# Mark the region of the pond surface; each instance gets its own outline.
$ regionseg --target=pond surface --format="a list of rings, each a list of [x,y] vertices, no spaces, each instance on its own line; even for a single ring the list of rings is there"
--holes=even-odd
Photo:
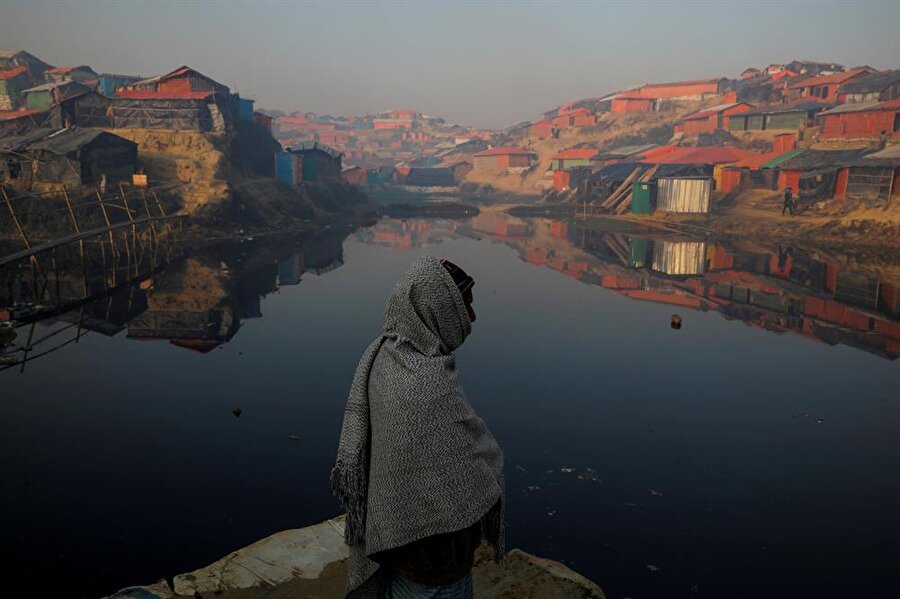
[[[791,248],[605,233],[562,222],[484,214],[472,220],[383,220],[373,227],[280,242],[255,240],[192,252],[178,251],[119,276],[115,285],[96,263],[83,271],[59,256],[61,276],[37,302],[61,310],[51,314],[13,303],[35,301],[31,269],[21,264],[0,269],[0,318],[20,318],[0,371],[0,453],[3,457],[2,539],[9,584],[42,596],[51,572],[57,596],[97,597],[129,584],[147,583],[201,566],[273,532],[316,523],[339,513],[328,487],[348,387],[361,352],[380,331],[382,309],[396,279],[421,253],[448,257],[474,275],[477,324],[457,356],[465,389],[507,453],[508,545],[564,562],[602,585],[610,597],[882,597],[900,589],[900,402],[898,265],[853,264]],[[680,331],[669,326],[674,312],[684,319]]]

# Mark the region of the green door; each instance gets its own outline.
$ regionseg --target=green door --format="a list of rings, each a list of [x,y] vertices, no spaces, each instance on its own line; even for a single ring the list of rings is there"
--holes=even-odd
[[[311,153],[308,154],[304,155],[302,161],[302,177],[303,181],[316,181],[316,157]]]

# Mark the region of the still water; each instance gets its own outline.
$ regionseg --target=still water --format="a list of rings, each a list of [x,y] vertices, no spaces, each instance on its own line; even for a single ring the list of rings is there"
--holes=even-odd
[[[50,291],[55,303],[75,302],[86,290],[93,299],[49,315],[16,306],[17,336],[0,365],[3,545],[8,584],[38,596],[98,597],[128,584],[147,583],[201,566],[275,531],[317,523],[339,512],[327,484],[350,380],[362,350],[379,333],[382,308],[398,275],[421,253],[446,256],[474,275],[477,324],[458,356],[463,386],[507,453],[508,545],[564,562],[602,585],[609,597],[884,597],[900,589],[900,401],[898,264],[853,264],[793,248],[604,233],[561,222],[486,214],[471,220],[383,220],[373,227],[282,241],[253,240],[191,252],[177,250],[108,292],[73,268]],[[0,270],[0,311],[29,300],[31,270],[20,265]],[[680,331],[669,327],[673,312],[684,318]]]

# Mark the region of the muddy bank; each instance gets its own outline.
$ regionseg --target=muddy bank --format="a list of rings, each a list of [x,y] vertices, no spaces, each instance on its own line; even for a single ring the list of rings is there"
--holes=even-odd
[[[171,581],[161,580],[151,585],[129,587],[111,595],[106,599],[175,599],[183,597],[230,599],[290,599],[300,597],[333,598],[344,597],[348,554],[343,538],[344,518],[337,518],[309,527],[279,532],[228,555],[207,567],[175,576]],[[564,599],[575,597],[587,599],[603,599],[605,595],[599,586],[559,562],[543,559],[518,550],[509,551],[501,566],[495,562],[490,549],[483,545],[477,552],[473,573],[476,596],[482,599]]]

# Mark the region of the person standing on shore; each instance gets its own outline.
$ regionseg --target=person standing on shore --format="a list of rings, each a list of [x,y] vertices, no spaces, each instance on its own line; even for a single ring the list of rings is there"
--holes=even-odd
[[[788,185],[784,190],[783,208],[781,215],[784,217],[785,211],[789,211],[792,216],[794,215],[795,204],[793,199],[792,192],[792,188]]]
[[[879,137],[879,141],[880,149],[885,149],[888,141],[888,135],[886,131],[884,130],[883,129]]]
[[[331,475],[331,488],[347,511],[345,537],[350,553],[347,587],[347,597],[462,599],[473,597],[471,570],[476,548],[483,539],[493,546],[498,561],[503,555],[503,455],[499,445],[469,403],[461,387],[453,353],[470,333],[475,314],[472,308],[474,280],[452,262],[428,257],[418,260],[398,282],[386,306],[382,334],[365,350],[356,372],[345,411],[336,464]]]

